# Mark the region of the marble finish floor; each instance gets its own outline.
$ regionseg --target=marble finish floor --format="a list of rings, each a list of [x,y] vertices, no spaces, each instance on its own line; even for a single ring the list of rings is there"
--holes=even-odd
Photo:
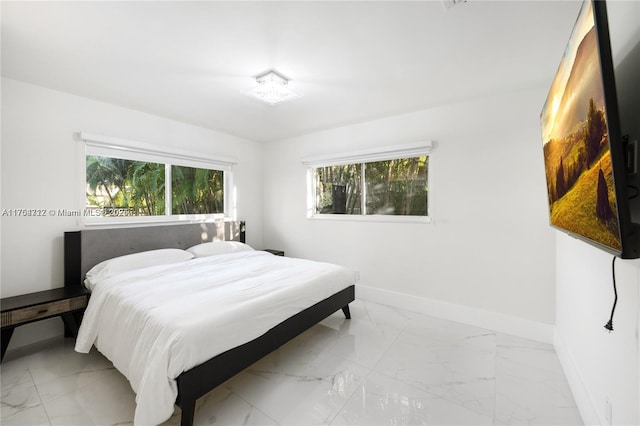
[[[345,320],[341,312],[336,313],[200,399],[196,408],[195,425],[535,425],[574,425],[582,422],[553,346],[377,304],[358,300],[351,305],[352,320]],[[89,355],[74,353],[72,339],[60,338],[26,349],[9,352],[1,366],[1,425],[132,425],[136,397],[126,379],[95,349]],[[177,409],[165,425],[179,425],[181,410]]]

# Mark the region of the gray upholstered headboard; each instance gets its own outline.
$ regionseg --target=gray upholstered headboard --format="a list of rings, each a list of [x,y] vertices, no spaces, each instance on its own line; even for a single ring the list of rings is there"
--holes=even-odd
[[[102,261],[115,257],[150,250],[165,248],[175,248],[186,249],[199,243],[213,241],[238,241],[245,242],[245,222],[220,222],[209,223],[182,224],[104,229],[93,229],[68,232],[64,232],[64,264],[65,286],[74,286],[83,285],[85,275],[94,266]]]

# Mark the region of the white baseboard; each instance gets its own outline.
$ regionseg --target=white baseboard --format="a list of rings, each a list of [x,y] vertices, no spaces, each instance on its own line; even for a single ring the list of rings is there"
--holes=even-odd
[[[429,315],[436,317],[479,327],[499,332],[550,344],[554,344],[554,325],[547,324],[520,318],[509,315],[422,297],[371,287],[357,284],[356,293],[357,298]]]
[[[602,425],[607,424],[599,416],[597,411],[586,386],[576,366],[572,355],[566,347],[562,338],[556,333],[554,341],[554,346],[558,357],[577,406],[583,421],[584,425]]]

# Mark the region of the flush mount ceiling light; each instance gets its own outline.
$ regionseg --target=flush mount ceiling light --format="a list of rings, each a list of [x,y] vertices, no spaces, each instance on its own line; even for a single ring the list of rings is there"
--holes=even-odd
[[[292,90],[288,86],[288,79],[280,75],[274,71],[270,71],[256,77],[257,86],[245,93],[256,98],[268,104],[272,105],[300,97],[301,95]]]

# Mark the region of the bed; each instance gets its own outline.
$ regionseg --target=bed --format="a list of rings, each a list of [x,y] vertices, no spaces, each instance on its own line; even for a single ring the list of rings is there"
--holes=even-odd
[[[156,423],[163,421],[149,413],[148,393],[153,399],[154,388],[161,387],[158,404],[167,408],[167,394],[176,399],[169,401],[172,412],[174,403],[182,409],[181,425],[193,425],[196,400],[261,358],[341,308],[346,318],[350,318],[349,303],[355,299],[355,275],[344,268],[328,264],[331,284],[307,294],[307,289],[319,287],[311,282],[321,277],[313,268],[325,268],[320,263],[280,257],[261,251],[243,252],[209,258],[198,258],[170,265],[162,265],[143,271],[131,271],[132,276],[122,274],[108,281],[116,290],[107,295],[103,289],[96,290],[90,300],[76,345],[92,346],[92,328],[100,328],[106,337],[96,338],[96,347],[108,357],[112,355],[117,360],[113,364],[128,378],[137,394],[136,422],[141,423]],[[171,311],[157,323],[166,324],[158,329],[158,334],[181,335],[170,347],[181,356],[174,355],[178,361],[149,362],[153,365],[168,366],[164,378],[153,369],[128,377],[127,365],[141,365],[140,351],[133,351],[134,360],[126,360],[108,344],[109,333],[125,339],[133,339],[135,328],[126,315],[119,313],[131,310],[136,316],[145,314],[133,311],[132,303],[124,299],[124,305],[109,310],[105,307],[112,298],[126,292],[137,273],[149,282],[157,274],[158,295],[166,288],[178,287],[165,284],[182,280],[173,278],[186,268],[224,268],[215,273],[190,273],[200,279],[208,276],[225,281],[225,274],[235,274],[240,266],[247,274],[243,290],[250,296],[259,292],[271,301],[263,307],[252,297],[243,298],[227,319],[224,327],[212,327],[208,317],[201,323],[191,319],[200,316],[193,307],[183,313]],[[245,222],[217,222],[209,223],[110,229],[96,229],[68,232],[64,234],[65,286],[83,286],[88,271],[105,260],[129,254],[161,249],[185,249],[204,242],[215,241],[232,241],[245,242]],[[296,288],[295,303],[291,304],[294,296],[274,290],[261,290],[263,282],[273,275],[269,282],[287,283],[285,287]],[[299,285],[291,286],[290,272],[262,273],[274,262],[285,264],[293,270]],[[236,324],[251,324],[250,339],[236,331]],[[137,296],[150,311],[156,308],[147,292],[144,296]],[[187,324],[194,323],[195,331],[185,328],[184,337],[181,328],[182,314]],[[180,370],[180,363],[186,358],[195,365]],[[223,310],[218,300],[211,300],[211,307],[218,303],[213,311]],[[175,391],[169,395],[164,389],[165,381]],[[302,279],[304,268],[308,268],[309,283]],[[111,315],[99,320],[95,312]],[[204,349],[193,341],[207,342]],[[154,338],[145,335],[140,338],[140,342]],[[259,315],[259,321],[250,322],[255,315]],[[202,358],[209,350],[212,355]],[[142,381],[146,386],[138,387]]]

